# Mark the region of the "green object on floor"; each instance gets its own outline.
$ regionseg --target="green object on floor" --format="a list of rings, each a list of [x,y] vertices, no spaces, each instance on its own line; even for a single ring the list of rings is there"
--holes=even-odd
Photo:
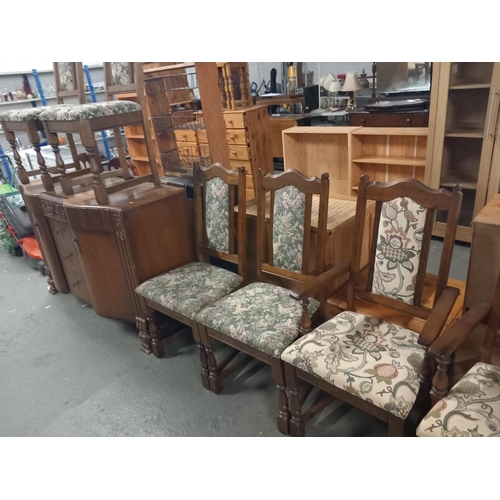
[[[0,184],[0,197],[1,195],[12,194],[16,194],[19,192],[9,184]]]

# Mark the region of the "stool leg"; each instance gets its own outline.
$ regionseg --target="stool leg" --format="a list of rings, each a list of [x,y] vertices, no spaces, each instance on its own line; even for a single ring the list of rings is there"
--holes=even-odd
[[[100,204],[109,204],[109,198],[101,178],[101,165],[96,156],[96,144],[92,129],[88,120],[80,122],[80,136],[82,144],[86,150],[89,158],[90,167],[93,177],[93,188],[97,203]]]
[[[15,136],[13,132],[5,130],[5,135],[12,149],[14,158],[17,168],[18,175],[20,180],[22,184],[29,184],[29,178],[27,173],[22,162],[21,157],[18,152],[15,140]]]
[[[53,191],[54,189],[53,181],[51,176],[48,172],[45,160],[41,153],[40,143],[31,143],[36,153],[37,157],[37,162],[39,166],[41,173],[41,178],[43,186],[46,191]]]

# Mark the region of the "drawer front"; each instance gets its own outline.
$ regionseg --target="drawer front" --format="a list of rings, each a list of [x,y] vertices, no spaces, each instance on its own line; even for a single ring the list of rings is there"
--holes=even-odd
[[[72,270],[65,270],[65,275],[68,286],[71,293],[85,302],[91,305],[91,300],[89,292],[87,286],[85,278],[81,273],[76,272]]]
[[[248,144],[248,140],[247,136],[246,131],[245,129],[228,129],[230,130],[226,130],[226,134],[227,140],[230,145],[235,144],[246,145]]]
[[[175,133],[176,141],[179,142],[192,142],[196,143],[197,141],[197,137],[196,130],[175,130],[174,133]]]
[[[250,155],[250,151],[249,147],[245,146],[235,145],[230,145],[230,159],[233,160],[250,160],[251,156]]]
[[[428,127],[428,113],[400,113],[386,114],[354,113],[349,116],[349,126],[384,127]]]
[[[246,129],[244,113],[224,113],[224,119],[226,123],[226,129]]]
[[[196,154],[198,144],[195,142],[185,142],[177,141],[177,145],[179,153],[179,154],[184,155],[189,155]],[[188,147],[188,149],[181,149],[185,147]]]
[[[206,129],[201,129],[203,130],[198,130],[197,133],[198,142],[204,144],[208,144],[207,132]]]

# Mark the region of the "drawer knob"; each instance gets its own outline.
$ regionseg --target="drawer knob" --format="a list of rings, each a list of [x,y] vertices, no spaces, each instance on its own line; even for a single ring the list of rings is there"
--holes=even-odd
[[[365,119],[363,117],[361,120],[362,123],[365,123]]]
[[[411,123],[411,119],[408,118],[406,121],[409,123]]]
[[[55,230],[56,234],[61,234],[63,231],[63,229],[61,228],[59,228]]]
[[[77,281],[72,284],[74,287],[75,287],[79,285],[80,285],[80,281]]]

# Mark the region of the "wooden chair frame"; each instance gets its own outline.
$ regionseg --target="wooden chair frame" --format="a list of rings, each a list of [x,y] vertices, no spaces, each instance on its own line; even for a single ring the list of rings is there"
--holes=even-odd
[[[328,211],[329,175],[324,173],[321,178],[309,178],[296,170],[288,170],[283,173],[264,176],[264,172],[260,169],[257,181],[257,260],[259,281],[264,281],[264,275],[277,276],[296,281],[299,285],[324,272]],[[199,323],[198,328],[206,351],[208,368],[202,363],[202,376],[204,380],[208,377],[209,389],[216,393],[220,393],[222,389],[222,380],[247,364],[255,357],[271,366],[272,376],[278,387],[278,401],[279,405],[278,428],[284,434],[289,434],[289,419],[288,400],[285,390],[284,364],[281,360]],[[293,186],[306,195],[305,223],[304,228],[303,266],[301,273],[286,270],[272,265],[272,242],[274,199],[275,191],[286,186]],[[307,270],[311,250],[309,244],[312,235],[311,220],[312,195],[320,195],[320,202],[315,267],[311,275]],[[236,349],[218,363],[214,354],[214,338]],[[268,192],[270,196],[269,217],[269,232],[266,227],[266,196]],[[230,364],[240,351],[248,355],[236,363]],[[305,307],[305,314],[310,325],[312,323]],[[270,241],[266,245],[266,233]],[[313,321],[320,317],[317,312]],[[239,212],[238,218],[244,215]]]
[[[58,183],[60,179],[60,172],[58,167],[47,167],[45,160],[41,153],[39,132],[44,129],[41,120],[30,120],[28,121],[2,121],[1,123],[7,140],[11,146],[19,177],[21,184],[30,184],[30,178],[40,175],[45,191],[50,192],[54,190],[54,183]],[[17,149],[15,132],[23,131],[27,134],[31,144],[36,152],[39,169],[35,170],[26,170],[24,166],[20,155]],[[73,160],[72,164],[66,165],[66,169],[74,168],[74,170],[66,175],[71,179],[90,173],[90,169],[81,167],[80,160],[74,142],[68,140]]]
[[[355,303],[356,297],[413,314],[427,320],[417,340],[425,350],[424,359],[420,371],[420,388],[412,411],[405,421],[382,409],[295,367],[285,362],[286,385],[290,388],[290,405],[291,411],[290,430],[292,435],[301,436],[305,434],[305,417],[310,418],[317,412],[309,412],[306,416],[302,415],[302,401],[299,392],[299,381],[302,380],[313,386],[317,387],[334,398],[338,398],[389,424],[389,435],[394,436],[404,435],[406,422],[414,420],[414,412],[428,403],[432,380],[435,370],[435,365],[429,353],[430,348],[439,336],[444,326],[459,293],[458,289],[447,285],[449,271],[462,197],[461,186],[455,185],[451,192],[444,189],[431,189],[414,179],[402,179],[386,184],[375,182],[370,184],[367,176],[362,176],[358,190],[353,258],[350,263],[344,262],[308,283],[294,297],[307,305],[309,301],[308,297],[327,282],[347,272],[349,273],[348,291],[348,310],[356,312]],[[373,274],[376,252],[376,246],[382,203],[393,200],[403,196],[409,198],[427,208],[423,242],[415,290],[414,304],[412,305],[372,293],[370,279],[365,289],[357,287],[357,276],[360,272],[360,259],[367,200],[376,200],[374,230],[369,267],[369,275]],[[420,306],[420,302],[434,218],[436,210],[448,211],[447,226],[437,283],[434,304],[432,311]],[[305,324],[303,331],[310,331]]]
[[[471,333],[482,323],[486,321],[486,330],[481,350],[480,362],[490,364],[494,341],[500,325],[500,274],[499,272],[492,301],[478,301],[455,323],[444,333],[439,337],[429,349],[429,355],[436,361],[437,370],[432,382],[431,399],[431,405],[435,404],[446,395],[451,384],[448,375],[448,367],[451,363],[453,354],[466,338]]]
[[[195,166],[194,171],[196,223],[196,255],[199,262],[210,263],[210,256],[238,264],[238,274],[243,278],[242,287],[246,282],[246,175],[244,167],[240,167],[235,171],[227,169],[217,162],[208,168]],[[205,190],[206,182],[216,177],[222,179],[229,187],[229,253],[221,252],[208,247],[205,220]],[[200,337],[198,325],[195,321],[159,304],[148,299],[144,299],[149,309],[157,311],[175,319],[192,328],[193,336],[200,349],[200,360],[203,368],[202,375],[203,384],[208,390],[208,368],[205,350]],[[142,327],[141,338],[150,339],[151,349],[156,357],[162,357],[164,353],[164,348],[152,314],[144,319],[138,319]],[[239,213],[237,220],[234,216],[236,189],[238,194]],[[142,350],[149,348],[143,342]],[[178,337],[169,338],[170,343]]]
[[[103,62],[104,71],[105,85],[106,96],[107,100],[112,100],[112,96],[119,93],[136,92],[137,88],[135,77],[135,62],[128,62],[129,67],[129,71],[131,78],[132,82],[128,84],[122,85],[116,85],[113,83],[112,64],[111,62]]]
[[[218,62],[217,66],[219,70],[222,84],[221,92],[223,100],[223,107],[227,109],[234,110],[239,108],[250,107],[253,105],[253,101],[250,88],[248,63],[244,62]],[[240,91],[241,91],[241,99],[236,100],[233,77],[233,70],[238,71]]]

